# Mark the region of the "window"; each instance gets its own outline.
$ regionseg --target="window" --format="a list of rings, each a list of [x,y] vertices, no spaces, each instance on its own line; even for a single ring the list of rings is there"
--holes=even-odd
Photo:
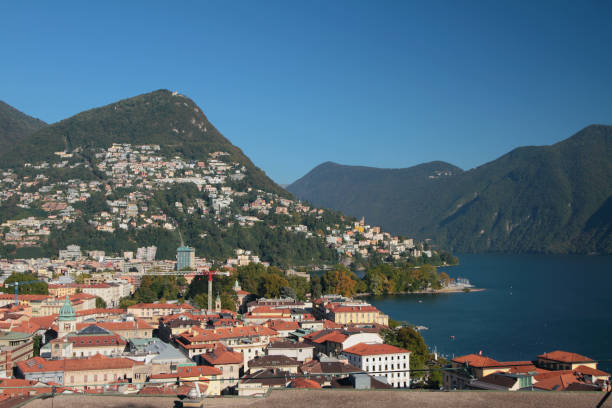
[[[98,379],[98,375],[96,373],[94,376],[94,383],[96,383]]]
[[[104,374],[104,381],[107,381],[107,374]]]
[[[74,383],[74,376],[70,376],[70,383]]]

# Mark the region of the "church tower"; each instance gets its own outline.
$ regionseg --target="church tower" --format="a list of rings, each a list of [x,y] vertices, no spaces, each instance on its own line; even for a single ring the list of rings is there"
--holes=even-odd
[[[221,312],[221,300],[219,294],[217,294],[217,296],[215,300],[215,312],[217,312],[217,313]]]
[[[64,338],[68,333],[76,332],[76,319],[75,312],[70,302],[69,297],[67,294],[64,305],[60,308],[59,312],[58,323],[58,338]]]

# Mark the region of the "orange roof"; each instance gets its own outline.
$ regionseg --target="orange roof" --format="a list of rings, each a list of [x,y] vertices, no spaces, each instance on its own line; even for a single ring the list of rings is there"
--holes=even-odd
[[[268,327],[269,327],[277,331],[282,330],[296,330],[300,328],[299,322],[293,321],[273,320],[269,320],[267,323]]]
[[[563,351],[558,350],[548,353],[544,353],[537,358],[550,360],[567,363],[592,362],[593,360],[580,354]]]
[[[542,389],[552,391],[562,390],[566,388],[571,384],[580,382],[576,376],[571,371],[567,370],[560,370],[547,373],[543,375],[539,375],[535,376],[536,381],[533,386],[533,387],[538,389]]]
[[[120,336],[116,334],[110,335],[95,335],[91,336],[75,335],[71,335],[68,337],[68,341],[73,343],[73,347],[101,347],[110,346],[123,345],[127,344],[125,340]]]
[[[113,358],[104,356],[99,353],[91,357],[71,359],[49,360],[39,357],[34,357],[26,361],[17,362],[17,365],[23,373],[38,372],[61,371],[67,372],[72,371],[78,371],[101,370],[107,369],[130,368],[136,365],[142,364],[127,358]]]
[[[503,365],[501,363],[493,359],[487,357],[474,354],[467,355],[454,358],[452,361],[456,363],[463,364],[467,362],[470,366],[481,368],[488,367],[499,367]]]
[[[387,344],[370,344],[360,343],[348,348],[343,351],[346,353],[353,354],[362,356],[373,355],[393,354],[397,354],[410,353],[410,351],[394,346]]]
[[[181,334],[180,336],[189,341],[190,343],[195,344],[209,343],[231,338],[263,336],[276,336],[277,332],[274,330],[264,326],[258,325],[252,325],[248,326],[223,327],[212,329],[202,329],[198,326],[194,326],[188,331]]]
[[[240,352],[229,351],[225,346],[220,343],[218,343],[212,351],[201,355],[201,358],[205,360],[208,364],[213,365],[238,364],[242,364],[244,360],[243,356]]]
[[[369,306],[330,306],[329,308],[330,312],[337,313],[343,313],[366,312],[379,312],[379,311],[376,307],[367,305]]]
[[[177,375],[180,377],[207,376],[221,375],[221,370],[215,367],[209,366],[186,366],[182,367],[177,367]]]
[[[574,371],[575,372],[588,375],[595,376],[604,376],[609,378],[610,374],[604,371],[582,365],[575,368]]]
[[[321,385],[317,382],[316,381],[305,378],[296,378],[290,383],[290,387],[295,388],[302,388],[317,389],[321,388]]]
[[[105,329],[112,332],[125,330],[146,329],[152,329],[154,328],[145,321],[141,319],[135,319],[135,321],[109,322],[101,321],[103,322],[91,322],[77,323],[76,327],[78,332],[79,331],[84,328],[94,325]]]

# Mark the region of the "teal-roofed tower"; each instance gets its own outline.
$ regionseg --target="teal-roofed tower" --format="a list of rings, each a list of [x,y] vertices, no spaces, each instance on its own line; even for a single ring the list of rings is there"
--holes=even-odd
[[[72,332],[76,332],[76,317],[74,309],[71,304],[67,294],[65,301],[63,305],[59,310],[58,323],[58,338],[61,338]]]

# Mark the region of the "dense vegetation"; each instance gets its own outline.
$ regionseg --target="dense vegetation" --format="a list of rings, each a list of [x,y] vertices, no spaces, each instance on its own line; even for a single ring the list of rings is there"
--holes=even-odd
[[[441,368],[445,362],[434,361],[424,340],[418,331],[411,327],[403,326],[399,326],[399,322],[390,321],[391,328],[383,332],[385,343],[397,346],[411,351],[410,358],[410,367],[411,371],[410,376],[412,381],[415,381],[416,385],[426,388],[439,389],[442,385],[443,380]]]
[[[29,116],[15,109],[2,101],[0,101],[0,146],[8,146],[30,135],[36,131],[46,126],[46,123],[38,119]]]
[[[9,293],[13,294],[15,290],[13,285],[8,285],[17,282],[21,282],[38,281],[36,282],[21,285],[20,283],[18,286],[18,294],[49,294],[48,289],[48,285],[46,282],[40,281],[34,274],[30,273],[22,273],[14,272],[4,281],[4,285],[2,289],[3,293]]]
[[[333,208],[357,217],[365,216],[369,223],[380,225],[391,232],[422,238],[432,238],[437,244],[457,252],[476,252],[491,251],[519,253],[524,252],[555,253],[612,253],[612,126],[592,125],[566,140],[551,146],[518,148],[494,161],[466,172],[446,163],[436,162],[399,170],[344,166],[325,162],[287,188],[294,194],[319,206]],[[447,170],[453,175],[442,175]]]

